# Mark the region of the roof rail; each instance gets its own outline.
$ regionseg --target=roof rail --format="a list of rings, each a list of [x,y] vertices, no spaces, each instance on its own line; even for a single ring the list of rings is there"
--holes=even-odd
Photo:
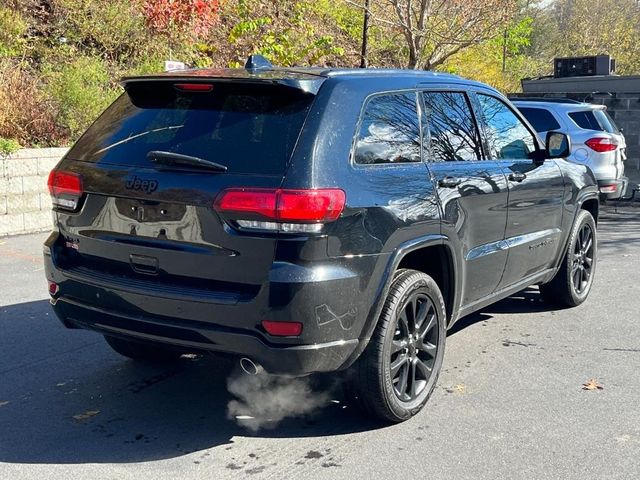
[[[550,97],[526,97],[510,96],[509,99],[513,101],[524,101],[543,102],[563,104],[578,104],[585,103],[575,100],[566,98]]]
[[[247,60],[245,65],[245,69],[251,72],[262,70],[268,70],[274,67],[268,59],[261,55],[254,54],[249,56]]]

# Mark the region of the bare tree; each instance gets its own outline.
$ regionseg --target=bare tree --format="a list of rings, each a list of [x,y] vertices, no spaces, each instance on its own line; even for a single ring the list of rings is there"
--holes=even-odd
[[[503,34],[504,27],[515,10],[516,0],[385,0],[378,3],[374,16],[381,22],[401,32],[408,48],[408,67],[416,69],[432,69],[440,65],[448,58],[463,49]]]

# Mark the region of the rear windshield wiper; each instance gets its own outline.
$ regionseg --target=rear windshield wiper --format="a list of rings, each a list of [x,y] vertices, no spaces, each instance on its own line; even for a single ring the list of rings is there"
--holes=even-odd
[[[151,161],[163,165],[180,165],[189,166],[208,169],[221,172],[227,171],[228,167],[210,160],[204,159],[198,157],[186,155],[165,151],[149,151],[146,157]]]

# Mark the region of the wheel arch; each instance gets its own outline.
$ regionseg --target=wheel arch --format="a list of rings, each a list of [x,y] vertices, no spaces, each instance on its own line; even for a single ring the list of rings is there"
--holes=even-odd
[[[597,225],[598,221],[599,211],[600,206],[598,197],[589,197],[585,199],[580,203],[579,209],[589,211],[593,217]],[[577,217],[577,211],[576,214]]]
[[[422,272],[430,276],[435,281],[444,297],[448,324],[453,317],[455,284],[456,275],[452,249],[444,242],[440,244],[424,246],[412,250],[403,255],[398,264],[397,270],[404,269],[410,269]]]
[[[435,273],[440,269],[442,286],[436,278],[434,278],[442,292],[443,284],[447,290],[447,296],[445,296],[445,306],[447,310],[447,327],[451,325],[456,318],[460,300],[459,295],[460,289],[459,260],[446,236],[438,234],[420,237],[399,245],[393,252],[388,261],[374,301],[362,330],[358,347],[344,363],[343,368],[349,367],[360,355],[368,345],[376,326],[396,271],[400,268],[412,268],[432,276],[430,272]],[[430,264],[427,260],[434,259],[437,254],[438,263]],[[415,267],[420,265],[426,265],[428,271]]]

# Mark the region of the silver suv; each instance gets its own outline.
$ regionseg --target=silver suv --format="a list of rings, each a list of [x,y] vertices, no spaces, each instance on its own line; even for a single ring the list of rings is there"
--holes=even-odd
[[[626,143],[623,135],[607,112],[605,106],[579,102],[567,99],[531,98],[514,98],[513,102],[543,139],[548,131],[561,131],[571,138],[571,152],[569,160],[589,166],[596,177],[602,198],[611,200],[622,198],[625,194],[628,180],[624,175],[624,162],[626,158]]]

